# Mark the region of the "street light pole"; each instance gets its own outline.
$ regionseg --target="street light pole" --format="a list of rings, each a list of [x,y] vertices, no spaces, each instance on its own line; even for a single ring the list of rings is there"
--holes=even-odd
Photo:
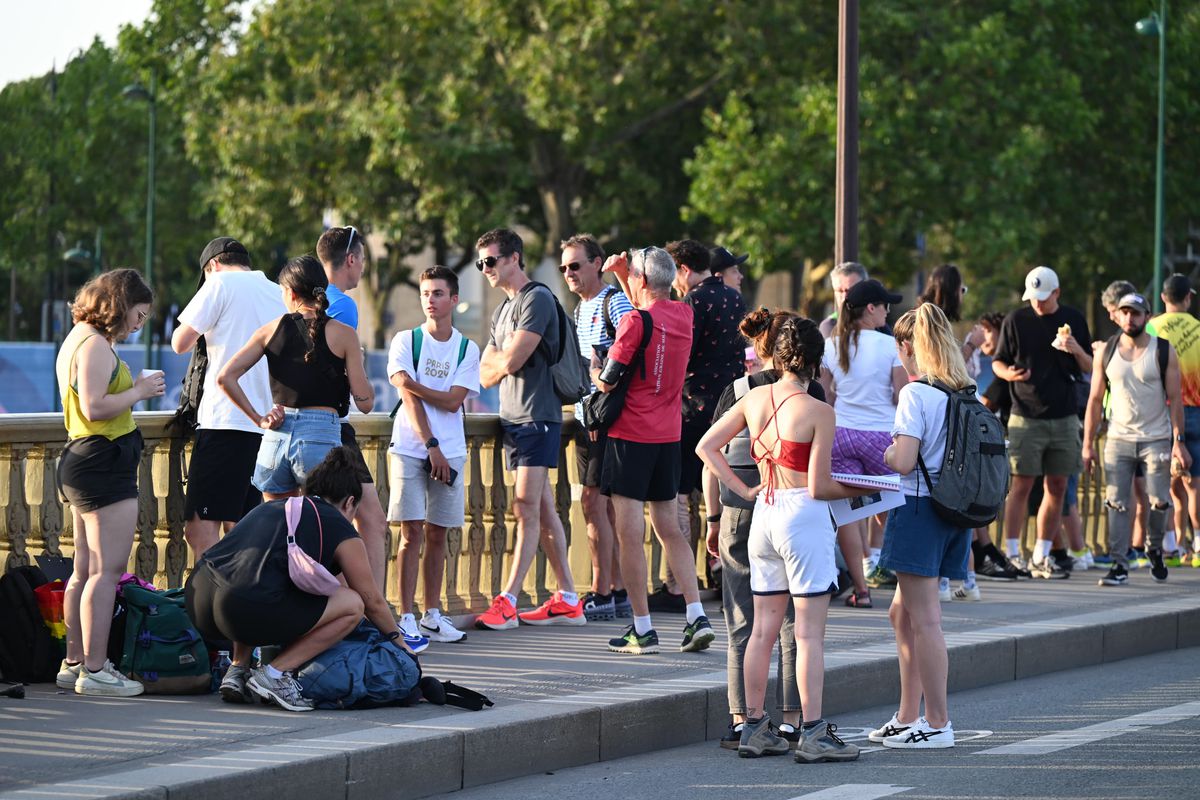
[[[835,241],[834,264],[858,260],[858,12],[858,0],[840,0],[839,7],[836,160],[835,207]]]
[[[153,265],[155,230],[155,194],[156,180],[155,171],[156,97],[156,73],[151,71],[149,90],[136,83],[126,87],[121,94],[127,98],[147,101],[149,113],[148,136],[147,190],[146,221],[145,276],[146,283],[153,289]],[[153,368],[152,358],[153,352],[153,337],[149,329],[144,326],[142,334],[145,340],[145,351],[144,364],[145,368]],[[147,401],[148,407],[153,401]]]
[[[1165,201],[1164,172],[1166,60],[1167,1],[1161,0],[1160,11],[1138,21],[1135,25],[1135,30],[1142,35],[1158,37],[1159,49],[1158,92],[1158,112],[1156,158],[1155,238],[1154,249],[1154,277],[1153,306],[1155,315],[1163,311],[1160,293],[1163,281],[1164,207]]]

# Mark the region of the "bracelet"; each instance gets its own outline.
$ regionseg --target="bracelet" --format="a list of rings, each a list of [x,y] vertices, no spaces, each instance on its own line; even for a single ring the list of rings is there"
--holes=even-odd
[[[706,520],[708,523],[719,522],[721,518],[721,513],[711,514],[706,517]]]

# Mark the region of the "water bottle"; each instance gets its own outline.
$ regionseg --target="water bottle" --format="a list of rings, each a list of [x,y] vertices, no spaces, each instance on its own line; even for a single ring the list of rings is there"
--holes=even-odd
[[[231,665],[231,660],[229,651],[218,651],[216,658],[213,663],[211,688],[214,692],[218,690],[226,672]]]

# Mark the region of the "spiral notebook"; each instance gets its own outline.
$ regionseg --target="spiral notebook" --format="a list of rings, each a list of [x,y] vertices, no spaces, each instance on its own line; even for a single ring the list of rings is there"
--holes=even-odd
[[[902,506],[904,502],[904,496],[900,490],[900,478],[898,474],[880,476],[839,473],[831,473],[834,480],[848,485],[879,489],[880,491],[857,497],[830,501],[829,506],[836,524],[842,526]]]

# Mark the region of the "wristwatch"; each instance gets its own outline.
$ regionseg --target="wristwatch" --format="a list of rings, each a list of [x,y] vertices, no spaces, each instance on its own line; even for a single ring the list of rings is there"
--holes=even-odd
[[[721,514],[720,513],[716,514],[711,514],[706,516],[706,521],[710,523],[717,522],[721,521]]]
[[[401,638],[402,633],[398,628],[385,636],[386,641],[396,641]]]
[[[1175,437],[1175,441],[1181,443],[1185,442],[1185,436],[1182,434],[1176,434]]]
[[[439,441],[436,437],[432,437],[425,442],[425,446],[427,450],[439,446]]]

